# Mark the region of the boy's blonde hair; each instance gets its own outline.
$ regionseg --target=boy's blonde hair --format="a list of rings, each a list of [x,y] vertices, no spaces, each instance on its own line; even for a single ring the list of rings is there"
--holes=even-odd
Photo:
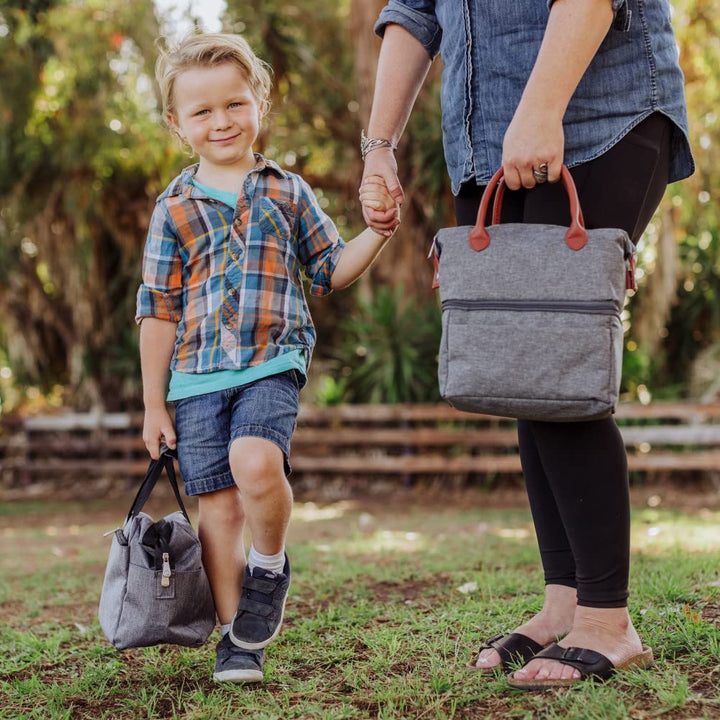
[[[213,33],[201,33],[186,36],[176,47],[160,47],[160,53],[155,66],[156,78],[160,88],[164,116],[169,114],[175,117],[174,92],[175,79],[183,72],[198,67],[211,67],[231,62],[240,69],[257,100],[263,104],[263,115],[269,108],[269,96],[272,86],[270,66],[256,56],[245,39],[235,34]]]

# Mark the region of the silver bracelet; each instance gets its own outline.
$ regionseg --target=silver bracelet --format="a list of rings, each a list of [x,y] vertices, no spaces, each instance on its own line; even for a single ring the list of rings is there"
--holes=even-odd
[[[394,151],[396,147],[390,140],[382,138],[368,138],[365,134],[364,128],[361,132],[360,149],[362,161],[364,162],[368,153],[378,148],[387,147]]]

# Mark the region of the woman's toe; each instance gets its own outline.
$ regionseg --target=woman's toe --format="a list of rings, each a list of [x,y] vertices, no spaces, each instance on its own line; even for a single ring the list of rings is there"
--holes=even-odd
[[[561,665],[562,671],[560,678],[565,679],[579,679],[580,675],[579,671],[575,668],[571,666],[567,665]]]
[[[542,671],[544,665],[543,661],[539,660],[533,660],[529,663],[522,669],[525,673],[524,677],[527,679],[533,679],[538,677],[538,673]]]
[[[479,655],[476,662],[476,667],[481,668],[491,668],[499,665],[501,661],[498,653],[494,650],[483,650]]]

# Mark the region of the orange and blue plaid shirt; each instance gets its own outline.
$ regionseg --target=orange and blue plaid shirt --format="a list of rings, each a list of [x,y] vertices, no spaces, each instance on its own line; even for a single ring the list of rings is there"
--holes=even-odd
[[[136,323],[147,316],[178,323],[171,370],[189,373],[202,373],[255,366],[292,350],[303,350],[308,363],[317,337],[304,294],[301,270],[311,281],[310,294],[320,296],[331,292],[331,277],[344,244],[330,218],[322,211],[309,185],[300,176],[285,171],[260,155],[256,155],[257,164],[246,178],[235,209],[209,197],[192,183],[198,165],[187,167],[158,198],[150,224],[143,257],[143,280],[137,295]]]

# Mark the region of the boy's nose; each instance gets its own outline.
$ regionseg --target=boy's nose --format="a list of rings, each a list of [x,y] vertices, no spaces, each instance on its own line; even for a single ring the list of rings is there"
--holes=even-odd
[[[215,129],[220,130],[225,129],[231,125],[230,117],[227,113],[223,112],[217,112],[214,116],[214,123]]]

